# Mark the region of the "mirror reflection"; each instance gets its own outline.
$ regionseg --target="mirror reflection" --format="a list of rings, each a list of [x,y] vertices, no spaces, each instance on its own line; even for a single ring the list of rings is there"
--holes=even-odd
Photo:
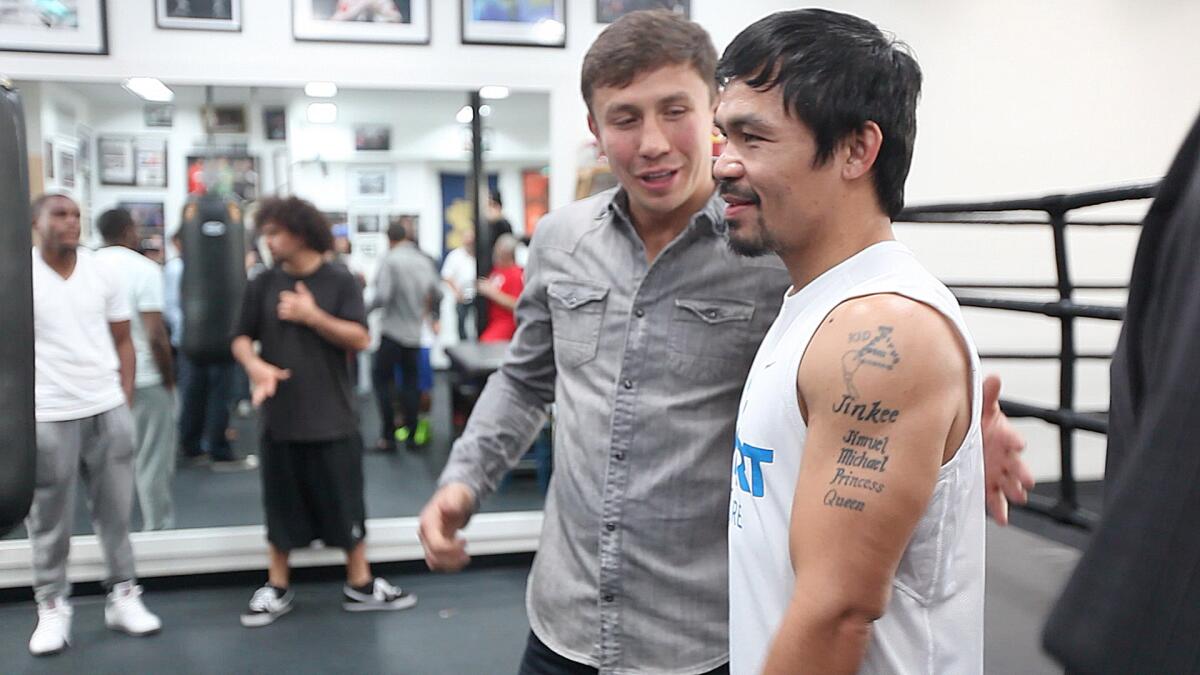
[[[151,260],[162,269],[162,312],[145,312],[144,339],[136,345],[140,363],[165,363],[154,341],[159,320],[171,355],[170,375],[156,378],[145,367],[137,382],[139,394],[161,388],[169,424],[139,419],[139,442],[157,447],[158,467],[140,466],[133,530],[251,525],[263,523],[260,444],[262,410],[253,404],[247,372],[235,363],[211,364],[189,358],[180,348],[189,332],[180,304],[214,284],[210,275],[183,271],[179,233],[187,204],[206,194],[237,203],[245,222],[244,267],[248,279],[276,263],[255,215],[266,198],[296,196],[312,204],[323,216],[334,242],[328,261],[350,270],[369,309],[378,290],[381,265],[399,231],[432,266],[441,301],[402,331],[413,333],[415,363],[387,352],[379,310],[368,315],[370,346],[352,361],[352,398],[364,453],[366,515],[370,518],[414,516],[428,498],[477,392],[513,330],[505,299],[517,295],[525,242],[548,205],[548,96],[517,90],[485,101],[480,109],[486,188],[479,191],[487,241],[478,247],[492,258],[477,265],[471,173],[471,111],[465,91],[341,90],[318,82],[308,88],[169,86],[174,100],[156,103],[153,83],[16,82],[24,97],[32,192],[66,194],[79,206],[83,244],[95,249],[118,246]],[[483,511],[540,510],[549,468],[549,435],[546,431]],[[446,348],[483,341],[483,359],[454,370]],[[104,227],[116,233],[116,209],[133,219],[129,240],[105,241]],[[74,534],[92,533],[83,492],[75,501]],[[5,538],[24,538],[21,528]]]

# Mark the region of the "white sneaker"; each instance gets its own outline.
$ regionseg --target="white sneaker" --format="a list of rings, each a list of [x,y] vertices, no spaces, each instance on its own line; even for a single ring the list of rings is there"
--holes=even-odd
[[[266,584],[255,591],[249,603],[248,609],[240,617],[241,624],[246,627],[260,627],[268,625],[283,615],[291,611],[294,594],[289,588],[282,596],[270,584]]]
[[[130,580],[115,585],[109,594],[105,610],[105,624],[110,629],[123,632],[133,636],[143,636],[155,633],[161,630],[161,620],[147,609],[141,599],[142,587]]]
[[[358,591],[348,585],[344,585],[343,592],[344,596],[343,607],[346,611],[359,612],[365,611],[394,610],[406,609],[415,606],[418,597],[394,586],[381,577],[376,577],[373,581],[371,594],[365,594]]]
[[[73,611],[66,597],[62,597],[38,603],[38,624],[29,641],[29,650],[33,656],[42,656],[56,654],[62,651],[69,645],[71,624]]]

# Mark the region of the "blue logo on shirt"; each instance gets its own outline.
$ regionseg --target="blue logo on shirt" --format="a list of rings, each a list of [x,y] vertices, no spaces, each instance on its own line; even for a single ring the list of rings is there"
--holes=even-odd
[[[735,438],[735,465],[734,474],[737,478],[740,489],[744,492],[750,493],[754,497],[764,497],[763,469],[761,465],[773,463],[774,450],[759,448],[742,442],[740,438]],[[747,475],[747,463],[749,463],[749,479]]]

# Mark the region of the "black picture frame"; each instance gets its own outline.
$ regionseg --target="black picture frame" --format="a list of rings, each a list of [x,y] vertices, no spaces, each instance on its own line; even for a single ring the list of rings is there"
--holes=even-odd
[[[263,125],[263,134],[266,141],[287,141],[287,121],[286,108],[283,106],[267,106],[262,109]]]
[[[315,16],[314,4],[320,2],[336,2],[336,0],[292,0],[292,22],[293,40],[300,42],[329,42],[404,45],[427,45],[431,44],[432,13],[431,0],[409,0],[409,21],[393,23],[368,21],[336,21]],[[387,30],[387,25],[397,26],[400,30]]]
[[[685,18],[690,19],[691,13],[691,0],[622,0],[623,4],[631,5],[628,9],[614,10],[610,7],[612,0],[595,0],[595,21],[600,24],[611,23],[625,14],[635,11],[650,9],[668,9],[676,12]]]
[[[151,128],[172,128],[175,108],[174,104],[164,103],[148,103],[144,105],[143,114],[144,126]]]
[[[154,0],[156,23],[157,28],[171,30],[194,30],[232,32],[242,32],[242,0],[207,0],[210,7],[219,1],[229,2],[230,18],[226,19],[214,17],[190,17],[170,16],[169,5],[179,0]],[[203,0],[187,0],[191,2],[198,2]]]
[[[530,24],[519,20],[507,19],[496,21],[468,18],[474,16],[475,3],[481,0],[461,0],[460,5],[460,43],[465,45],[532,47],[565,49],[567,45],[568,19],[567,8],[569,0],[554,0],[555,18],[562,26],[561,37],[553,41],[536,39],[534,29],[535,24]],[[525,25],[525,30],[518,29],[512,24]]]
[[[0,51],[103,56],[109,55],[109,44],[107,28],[107,0],[78,0],[86,9],[84,13],[89,19],[86,31],[91,34],[92,39],[85,43],[79,48],[69,48],[71,43],[66,40],[37,40],[38,33],[47,30],[46,26],[29,29],[29,35],[23,36],[28,42],[21,42],[20,29],[6,29],[0,24]]]

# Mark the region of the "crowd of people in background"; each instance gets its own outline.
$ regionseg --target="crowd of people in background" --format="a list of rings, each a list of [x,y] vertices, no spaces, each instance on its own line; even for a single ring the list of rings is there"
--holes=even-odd
[[[320,539],[347,552],[346,610],[400,609],[414,605],[417,598],[371,574],[365,555],[366,519],[363,494],[362,451],[418,450],[430,441],[430,426],[420,413],[433,382],[429,350],[441,328],[440,304],[446,291],[457,301],[457,339],[474,340],[469,308],[477,295],[491,300],[484,340],[508,340],[515,329],[512,310],[523,286],[511,226],[494,240],[494,273],[477,279],[472,235],[442,263],[416,245],[415,222],[399,219],[388,227],[389,251],[369,277],[354,262],[347,225],[331,223],[310,203],[297,198],[259,200],[245,261],[248,284],[228,360],[195,359],[182,348],[186,326],[182,284],[186,253],[179,229],[170,239],[174,255],[146,248],[133,216],[123,208],[106,211],[95,220],[98,249],[83,247],[80,208],[68,195],[41,196],[33,202],[36,361],[39,479],[27,526],[34,551],[34,586],[40,620],[28,646],[35,655],[54,653],[69,645],[72,615],[66,571],[77,481],[83,480],[108,569],[106,625],[134,636],[158,632],[162,623],[142,602],[129,539],[135,495],[144,531],[170,529],[176,524],[172,486],[177,466],[227,472],[261,469],[269,548],[268,582],[254,593],[241,622],[248,627],[265,625],[292,608],[287,576],[289,551]],[[371,378],[380,419],[380,437],[365,445],[359,431],[355,352],[372,352]],[[250,416],[259,407],[261,445],[241,454],[232,416]],[[378,313],[377,336],[368,334],[367,313]],[[502,228],[497,194],[488,220]],[[271,266],[264,264],[259,246],[267,249]]]

